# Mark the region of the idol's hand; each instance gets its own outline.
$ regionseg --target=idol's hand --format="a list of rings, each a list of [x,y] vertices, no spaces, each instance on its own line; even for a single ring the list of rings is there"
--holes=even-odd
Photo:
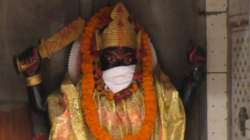
[[[19,72],[23,73],[26,77],[28,77],[38,74],[40,70],[41,58],[39,55],[38,50],[37,48],[31,47],[29,48],[28,48],[23,52],[16,58],[16,64]]]

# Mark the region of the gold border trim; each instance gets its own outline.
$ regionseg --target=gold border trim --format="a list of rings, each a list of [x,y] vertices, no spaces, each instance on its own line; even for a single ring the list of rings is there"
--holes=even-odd
[[[29,86],[35,86],[41,83],[42,81],[42,79],[41,74],[39,74],[26,78],[26,85]]]

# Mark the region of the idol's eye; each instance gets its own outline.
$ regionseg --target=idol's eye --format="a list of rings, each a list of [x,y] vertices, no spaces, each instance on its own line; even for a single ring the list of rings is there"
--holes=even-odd
[[[110,55],[111,56],[107,56],[106,59],[108,64],[110,65],[114,65],[116,62],[117,61],[114,56]]]
[[[132,58],[126,58],[124,61],[125,64],[127,65],[131,64],[132,60]]]
[[[109,57],[106,57],[109,63],[110,62],[113,60],[111,56],[107,56]]]

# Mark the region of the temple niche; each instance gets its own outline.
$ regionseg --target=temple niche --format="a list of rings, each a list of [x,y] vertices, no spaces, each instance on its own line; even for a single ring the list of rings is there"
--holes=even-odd
[[[8,111],[21,109],[23,114],[27,114],[28,111],[25,106],[27,103],[27,92],[23,81],[22,76],[18,75],[13,66],[12,60],[14,55],[18,54],[30,46],[38,46],[41,38],[47,38],[54,34],[80,16],[87,20],[102,7],[115,4],[118,1],[112,0],[75,0],[67,1],[55,0],[51,1],[47,0],[36,0],[38,1],[24,0],[20,1],[16,0],[0,0],[0,48],[2,49],[0,52],[0,71],[1,75],[0,86],[0,99],[4,104],[3,109]],[[164,0],[124,0],[123,2],[127,7],[130,13],[138,23],[142,25],[149,34],[155,47],[159,62],[164,72],[167,73],[177,90],[182,91],[184,82],[192,67],[188,62],[187,55],[190,47],[194,46],[205,47],[206,43],[205,28],[205,17],[198,14],[204,7],[204,1],[200,0]],[[203,79],[197,91],[192,98],[192,103],[188,106],[186,140],[201,140],[205,135],[205,110],[205,83]],[[54,55],[47,60],[42,61],[42,71],[45,92],[50,93],[58,88],[63,80],[66,70],[70,46]],[[29,119],[26,119],[28,125],[30,124]]]

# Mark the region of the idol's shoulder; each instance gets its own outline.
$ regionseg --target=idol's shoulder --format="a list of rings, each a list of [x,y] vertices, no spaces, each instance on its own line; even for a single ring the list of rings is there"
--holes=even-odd
[[[161,67],[156,67],[154,70],[154,77],[155,87],[157,99],[159,103],[162,103],[166,105],[166,107],[170,107],[173,102],[177,102],[180,106],[183,106],[180,98],[179,93],[173,84],[170,79],[160,68]]]
[[[170,79],[168,75],[164,73],[160,67],[158,66],[157,65],[154,69],[154,81],[156,86],[159,86],[163,89],[161,90],[165,90],[165,92],[173,92],[173,94],[178,94],[178,92],[173,84]]]

